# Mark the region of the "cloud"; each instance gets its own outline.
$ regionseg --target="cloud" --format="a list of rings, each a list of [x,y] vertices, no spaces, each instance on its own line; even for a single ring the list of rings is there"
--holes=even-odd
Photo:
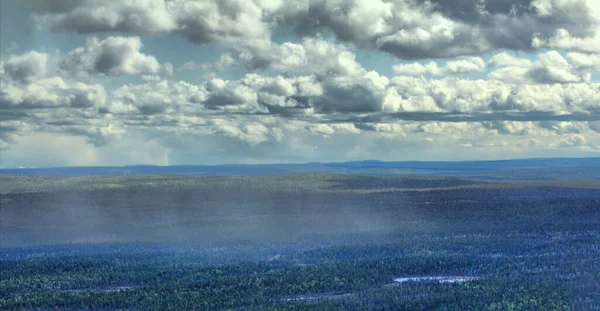
[[[89,125],[81,127],[67,127],[66,129],[62,129],[63,132],[77,136],[81,135],[86,137],[86,142],[95,146],[98,147],[106,145],[115,139],[119,139],[125,132],[125,130],[114,125],[110,124],[103,126],[91,126]]]
[[[300,33],[308,33],[314,29],[325,29],[330,30],[342,41],[351,42],[361,47],[381,50],[405,59],[413,59],[435,57],[448,57],[473,54],[487,49],[485,42],[478,38],[479,30],[467,31],[468,27],[465,23],[453,20],[436,11],[436,7],[428,2],[404,1],[341,1],[337,2],[319,1],[306,1],[300,5],[296,4],[284,5],[281,11],[281,20],[283,24],[293,27]]]
[[[7,109],[18,109],[57,108],[64,107],[79,108],[104,107],[107,100],[107,93],[102,85],[77,81],[83,76],[90,77],[98,75],[113,76],[127,74],[157,73],[161,67],[155,58],[138,52],[142,45],[139,37],[109,37],[102,40],[95,38],[88,39],[84,46],[75,49],[65,55],[59,53],[51,55],[46,53],[31,51],[21,54],[11,54],[4,60],[0,61],[0,107]]]
[[[489,65],[493,67],[506,67],[510,66],[515,67],[526,67],[524,68],[530,67],[533,65],[532,61],[528,59],[518,58],[511,55],[505,52],[500,53],[495,55],[489,60]]]
[[[600,133],[600,121],[589,121],[588,124],[591,130],[595,131],[596,132]]]
[[[320,77],[325,78],[341,76],[353,76],[362,74],[366,72],[361,65],[357,62],[355,53],[351,51],[343,44],[336,44],[326,40],[320,36],[312,38],[303,38],[300,43],[287,42],[280,45],[273,45],[269,49],[259,50],[240,54],[241,62],[248,68],[253,70],[260,69],[273,69],[281,72],[296,73],[307,73],[314,74]]]
[[[134,85],[124,85],[111,93],[111,101],[106,111],[115,114],[121,114],[125,115],[132,114],[152,115],[166,113],[178,113],[184,106],[192,107],[205,100],[207,95],[204,88],[181,81],[175,82],[164,80],[150,81],[146,84]]]
[[[106,99],[106,92],[103,86],[96,84],[89,85],[79,82],[68,82],[59,77],[45,78],[28,84],[19,84],[4,80],[0,89],[0,107],[4,109],[20,108],[18,109],[53,108],[63,107],[82,108],[99,107],[104,106]]]
[[[173,64],[169,62],[165,62],[162,67],[163,67],[163,69],[167,75],[172,76],[173,74],[174,68]]]
[[[316,125],[311,125],[307,127],[308,130],[313,133],[325,136],[328,136],[334,133],[335,131],[332,127],[326,124],[314,124]]]
[[[586,70],[600,71],[600,54],[591,54],[583,53],[571,52],[567,54],[567,56],[573,66],[574,66],[579,70],[585,71]]]
[[[211,110],[236,111],[261,112],[266,112],[267,110],[258,103],[258,95],[255,90],[246,85],[239,83],[236,81],[227,81],[219,79],[212,79],[206,83],[206,88],[209,93],[208,98],[202,102],[204,107]]]
[[[164,33],[178,33],[199,44],[216,43],[226,44],[241,51],[262,55],[273,47],[272,38],[273,29],[292,29],[304,36],[320,31],[331,32],[340,40],[359,47],[387,52],[401,59],[421,59],[443,57],[469,56],[503,49],[532,51],[543,47],[580,49],[585,52],[598,51],[596,37],[600,18],[595,0],[516,0],[502,1],[480,0],[422,1],[418,0],[330,1],[321,0],[265,1],[214,0],[207,1],[175,0],[89,1],[56,0],[51,6],[38,1],[35,6],[37,23],[56,31],[68,31],[82,33],[97,33],[104,32],[145,34]]]
[[[461,120],[473,122],[490,120],[509,121],[537,121],[546,120],[567,121],[571,120],[592,121],[600,118],[600,83],[551,83],[545,84],[504,82],[500,80],[475,80],[452,78],[436,79],[432,78],[399,76],[389,79],[374,72],[366,72],[361,75],[320,78],[316,76],[285,77],[248,74],[239,80],[226,80],[215,78],[199,85],[163,80],[137,85],[125,85],[110,94],[109,112],[119,115],[130,115],[185,114],[210,116],[225,115],[270,115],[278,118],[295,119],[319,123],[385,122],[390,119],[420,120],[456,122]]]
[[[395,65],[393,68],[394,74],[399,75],[433,75],[435,76],[444,75],[463,74],[484,71],[486,67],[485,62],[479,57],[472,57],[461,60],[449,61],[443,66],[439,66],[434,61],[423,65],[417,62],[409,64]]]
[[[41,1],[33,1],[37,22],[47,25],[54,31],[72,31],[80,33],[92,33],[113,31],[127,33],[135,32],[146,33],[170,31],[176,30],[178,26],[168,10],[166,1],[143,0],[131,1],[108,1],[86,0],[82,1],[62,0],[49,2]]]
[[[34,128],[29,123],[18,120],[3,120],[0,123],[0,151],[9,150],[11,146],[15,141],[16,137],[26,134],[34,130]]]
[[[582,56],[579,54],[570,54],[570,59],[578,63],[573,65],[566,60],[561,54],[556,51],[551,51],[537,55],[538,59],[534,62],[524,59],[518,59],[504,53],[496,55],[489,62],[495,66],[504,66],[488,74],[490,78],[495,80],[499,80],[516,84],[521,83],[547,84],[560,83],[577,83],[589,81],[591,77],[588,66],[594,66],[594,58],[590,56]]]
[[[559,148],[580,147],[587,146],[588,144],[586,139],[583,135],[571,134],[572,135],[567,135],[567,137],[563,139],[560,140],[557,144],[553,144],[553,146]]]
[[[484,121],[482,123],[484,127],[491,130],[495,130],[497,133],[507,135],[523,135],[534,134],[531,132],[535,131],[536,125],[531,122],[501,121]]]
[[[598,16],[592,8],[598,7],[594,0],[564,1],[553,0],[533,1],[441,1],[346,1],[332,2],[320,1],[302,2],[305,6],[289,5],[284,20],[286,24],[294,25],[302,33],[308,32],[312,29],[327,28],[333,31],[340,40],[351,42],[360,46],[385,51],[404,59],[465,56],[502,49],[519,50],[532,50],[537,47],[533,44],[536,38],[547,38],[561,29],[565,30],[583,40],[593,37],[598,25]]]
[[[214,71],[219,72],[224,70],[237,64],[238,60],[234,59],[231,53],[225,53],[219,57],[219,60],[213,63],[204,63],[199,66],[193,62],[189,62],[185,64],[182,67],[183,70],[193,70],[197,67],[201,67],[204,71]]]
[[[109,37],[104,39],[92,38],[87,40],[85,45],[75,49],[70,52],[61,59],[61,67],[75,75],[91,75],[100,74],[110,76],[129,74],[135,75],[140,74],[148,74],[157,73],[161,68],[161,66],[154,56],[151,56],[141,53],[142,43],[140,37]]]
[[[588,127],[586,123],[581,122],[549,121],[543,121],[538,123],[539,127],[553,132],[561,135],[566,134],[581,134],[587,131]]]
[[[573,36],[567,29],[557,29],[554,34],[548,37],[544,37],[539,35],[535,36],[532,42],[532,47],[537,48],[567,49],[587,53],[600,53],[600,31],[595,36],[589,37],[583,37]]]
[[[600,86],[595,75],[600,68],[598,42],[600,19],[596,0],[349,0],[331,1],[319,0],[271,1],[211,0],[203,1],[181,0],[69,0],[33,1],[32,7],[40,36],[54,37],[46,31],[82,34],[88,39],[77,49],[49,52],[37,45],[37,50],[14,55],[15,49],[0,54],[0,149],[13,153],[28,150],[17,145],[36,143],[40,132],[80,146],[95,159],[73,163],[102,163],[110,152],[128,154],[121,159],[135,162],[136,156],[127,146],[150,147],[158,153],[151,163],[175,163],[171,159],[227,161],[309,160],[321,157],[335,160],[361,157],[393,159],[399,155],[422,158],[423,154],[457,158],[455,151],[460,145],[480,157],[526,154],[530,156],[592,152],[600,145]],[[163,38],[176,34],[196,44],[214,46],[227,51],[212,63],[168,58],[193,54],[171,50],[194,46]],[[153,40],[145,49],[141,37]]]
[[[220,125],[216,127],[216,132],[228,136],[233,137],[247,143],[252,146],[254,146],[272,139],[279,141],[281,140],[283,136],[282,132],[278,129],[268,129],[265,125],[258,123],[251,123],[240,126],[236,126],[228,124]]]
[[[11,55],[4,61],[0,61],[0,75],[6,76],[15,81],[25,83],[32,82],[46,76],[49,56],[46,54],[35,51],[31,51],[20,55]]]
[[[11,54],[0,61],[0,75],[3,79],[22,84],[33,83],[41,79],[51,77],[59,77],[67,79],[74,79],[87,78],[99,75],[104,76],[111,76],[147,74],[157,74],[161,70],[161,66],[154,56],[144,54],[139,51],[143,47],[140,37],[109,37],[102,39],[92,37],[87,40],[84,46],[76,48],[66,54],[57,53],[49,54],[44,52],[32,51],[21,54]],[[172,63],[164,63],[164,69],[167,74],[172,74]]]
[[[46,5],[38,1],[35,6],[37,23],[43,27],[48,27],[54,31],[66,31],[87,34],[107,32],[137,34],[180,33],[193,42],[199,44],[216,42],[230,44],[234,46],[245,47],[261,46],[270,41],[270,33],[268,25],[263,19],[263,15],[268,14],[269,6],[265,4],[257,4],[253,1],[225,0],[221,1],[161,0],[103,1],[84,1],[76,3],[70,0],[58,0],[52,5]]]

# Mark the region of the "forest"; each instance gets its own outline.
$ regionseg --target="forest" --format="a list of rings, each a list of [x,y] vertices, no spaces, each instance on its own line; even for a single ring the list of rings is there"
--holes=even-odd
[[[249,176],[208,177],[173,175],[41,176],[37,175],[0,175],[0,310],[600,310],[600,188],[596,180],[526,181],[495,182],[439,176],[379,175],[343,175],[324,173],[302,173]]]

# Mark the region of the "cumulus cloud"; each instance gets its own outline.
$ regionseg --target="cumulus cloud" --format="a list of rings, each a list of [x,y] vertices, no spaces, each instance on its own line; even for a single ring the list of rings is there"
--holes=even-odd
[[[233,137],[240,140],[248,143],[253,146],[267,141],[271,139],[274,139],[278,141],[282,139],[282,132],[278,129],[268,129],[265,125],[258,123],[252,123],[240,126],[236,126],[228,124],[218,125],[216,128],[216,132],[228,136]]]
[[[208,99],[202,102],[207,109],[213,110],[236,111],[247,111],[252,112],[267,111],[258,102],[258,95],[255,90],[244,84],[233,81],[226,81],[219,79],[213,79],[206,83],[206,88],[209,93]]]
[[[540,128],[548,130],[560,135],[567,134],[580,134],[585,132],[588,128],[585,123],[581,122],[547,121],[543,121],[538,123]]]
[[[62,68],[77,75],[84,74],[88,75],[101,74],[109,76],[113,75],[134,74],[148,74],[157,73],[161,68],[161,66],[154,56],[151,56],[141,53],[142,43],[140,37],[109,37],[101,40],[97,38],[88,39],[84,46],[77,48],[70,52],[61,59],[61,64]]]
[[[6,150],[10,149],[12,143],[14,143],[17,136],[24,135],[34,130],[33,126],[26,122],[19,120],[3,120],[0,123],[0,151]]]
[[[481,123],[486,129],[495,130],[498,134],[513,135],[524,135],[533,134],[532,132],[536,130],[536,126],[532,121],[526,122],[504,121],[485,121]]]
[[[599,24],[598,7],[594,0],[513,0],[500,2],[488,0],[456,1],[381,0],[369,1],[337,1],[313,0],[281,1],[199,1],[183,0],[87,1],[75,2],[68,0],[60,0],[49,6],[41,1],[36,2],[36,18],[39,24],[57,31],[69,31],[81,33],[111,32],[130,33],[159,33],[170,32],[179,33],[196,43],[224,43],[243,50],[268,50],[272,44],[271,40],[273,26],[293,29],[303,36],[322,29],[333,33],[339,40],[352,43],[358,46],[387,52],[400,58],[409,59],[464,56],[502,49],[521,50],[531,50],[542,47],[579,47],[588,52],[596,48],[593,39]]]
[[[509,54],[505,52],[500,53],[495,55],[489,60],[489,65],[493,67],[509,67],[507,66],[516,67],[531,67],[534,63],[528,59],[518,58]]]
[[[301,161],[324,154],[333,158],[339,149],[342,158],[365,157],[373,158],[405,154],[419,157],[426,150],[435,155],[463,146],[478,155],[506,150],[591,150],[600,145],[600,86],[595,75],[600,70],[599,7],[595,0],[382,0],[206,1],[178,0],[76,1],[71,0],[37,1],[33,1],[34,19],[40,30],[82,34],[88,39],[78,48],[47,53],[40,45],[36,51],[0,55],[0,150],[26,150],[12,147],[40,133],[77,138],[64,141],[89,145],[83,149],[99,151],[131,145],[150,146],[160,154],[160,163],[168,163],[178,149],[201,154],[193,146],[208,144],[213,159],[239,159],[241,152],[259,159],[264,153]],[[195,44],[219,46],[225,53],[211,62],[169,57],[191,55],[179,48],[193,49],[193,44],[165,39],[164,34],[180,35]],[[154,41],[144,48],[141,37]],[[160,53],[159,49],[173,49],[173,53]]]
[[[588,53],[600,53],[600,31],[595,36],[587,37],[583,37],[573,36],[567,29],[557,29],[554,34],[548,37],[544,37],[539,35],[535,36],[532,42],[532,46],[535,48],[542,48],[565,49]]]
[[[102,85],[84,83],[66,77],[62,78],[51,64],[57,62],[61,55],[52,55],[35,51],[31,51],[23,54],[11,54],[4,60],[0,61],[0,106],[4,109],[41,109],[67,107],[81,109],[104,106],[107,99],[106,91]]]
[[[556,51],[551,51],[540,54],[535,62],[525,59],[519,59],[511,56],[504,53],[496,55],[491,59],[490,63],[495,66],[503,66],[498,69],[490,73],[489,78],[513,83],[532,83],[541,84],[564,83],[578,83],[590,81],[591,76],[589,70],[596,65],[594,57],[592,56],[571,53],[569,57],[574,63],[569,63],[561,54]]]
[[[600,54],[591,54],[583,53],[571,52],[567,54],[567,56],[573,66],[579,70],[587,70],[600,71]]]
[[[599,111],[600,83],[514,83],[497,80],[475,80],[451,78],[438,79],[421,77],[398,76],[390,79],[372,71],[355,76],[330,77],[326,79],[320,79],[316,76],[287,77],[249,74],[238,80],[211,79],[205,83],[197,85],[184,82],[161,81],[138,85],[126,85],[111,94],[110,112],[126,114],[136,113],[147,114],[167,113],[244,114],[269,114],[280,117],[319,121],[320,117],[338,124],[346,120],[353,122],[369,122],[369,118],[383,119],[400,117],[405,119],[452,120],[463,118],[470,120],[499,118],[503,121],[533,121],[545,119],[575,120],[595,120]]]
[[[552,146],[560,148],[576,147],[580,147],[587,146],[587,143],[588,144],[586,139],[583,135],[571,134],[560,140],[557,144],[553,144]]]
[[[335,131],[332,127],[326,124],[315,124],[307,127],[307,129],[313,133],[325,136],[328,136],[334,133]]]
[[[329,41],[318,35],[319,36],[308,38],[304,38],[298,43],[286,42],[280,45],[271,45],[269,49],[255,50],[249,52],[245,52],[240,55],[240,62],[247,68],[251,70],[258,70],[271,69],[287,73],[307,73],[314,74],[322,78],[342,76],[353,76],[363,74],[365,71],[361,64],[357,63],[355,53],[343,44],[339,44]]]
[[[103,126],[94,126],[91,124],[84,126],[72,126],[60,129],[62,132],[78,136],[80,135],[86,137],[86,142],[95,146],[98,147],[106,145],[115,139],[119,139],[125,132],[123,129],[111,124]]]
[[[483,71],[486,67],[485,62],[479,57],[472,57],[464,59],[452,61],[448,61],[445,65],[441,66],[434,62],[430,62],[424,65],[420,63],[416,62],[410,64],[394,65],[393,70],[396,75],[432,75],[436,76],[443,75],[464,74]]]
[[[151,81],[145,84],[135,85],[124,85],[111,93],[111,102],[106,111],[115,114],[137,114],[150,115],[166,113],[174,113],[178,112],[185,106],[192,106],[206,99],[206,92],[202,87],[181,81],[177,82],[173,82],[165,80]]]
[[[0,62],[0,106],[6,109],[28,109],[65,107],[78,108],[104,107],[107,100],[107,93],[104,87],[99,84],[79,82],[77,78],[83,76],[157,73],[161,67],[155,58],[138,52],[142,45],[140,38],[136,37],[109,37],[102,40],[95,38],[89,39],[84,46],[75,49],[66,54],[49,54],[41,52],[32,51],[21,54],[12,54]]]
[[[0,61],[0,75],[4,76],[7,75],[11,79],[20,82],[26,83],[31,82],[46,76],[49,56],[46,54],[35,51],[31,51],[20,55],[10,55],[10,57],[4,61]]]
[[[67,31],[87,34],[104,32],[149,34],[174,32],[182,34],[193,42],[202,44],[215,42],[229,44],[240,47],[250,47],[263,46],[270,41],[270,33],[268,25],[263,19],[263,15],[268,14],[270,6],[266,3],[256,3],[252,1],[227,0],[223,1],[159,0],[107,1],[83,1],[76,3],[69,0],[58,0],[49,5],[37,0],[35,5],[37,23],[56,31]]]
[[[106,100],[106,92],[103,86],[95,84],[89,85],[78,82],[71,83],[66,81],[59,77],[40,79],[33,83],[25,84],[12,83],[5,80],[0,88],[0,107],[4,109],[19,108],[53,108],[64,107],[81,108],[100,107],[104,105]]]

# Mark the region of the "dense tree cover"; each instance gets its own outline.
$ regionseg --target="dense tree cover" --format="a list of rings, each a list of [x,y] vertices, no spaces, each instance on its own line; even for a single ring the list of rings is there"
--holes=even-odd
[[[465,181],[435,178],[410,180],[390,177],[360,180],[347,176],[331,182],[329,174],[316,191],[307,187],[270,188],[227,179],[227,183],[214,182],[204,187],[185,185],[149,190],[136,179],[136,186],[84,191],[19,192],[1,194],[0,236],[24,242],[46,242],[42,238],[60,238],[71,234],[92,242],[0,248],[0,310],[343,310],[590,310],[600,306],[600,191],[594,188],[554,187],[518,187],[477,184]],[[471,276],[477,279],[462,283],[417,282],[393,283],[394,278],[413,276]],[[117,237],[118,242],[93,242],[108,233]],[[148,241],[162,235],[161,242]],[[286,184],[283,179],[270,184]]]
[[[41,308],[78,309],[109,309],[120,308],[144,310],[194,309],[209,310],[246,308],[273,310],[331,309],[392,310],[396,309],[419,310],[576,310],[589,309],[599,304],[600,278],[600,243],[597,232],[555,232],[553,236],[531,234],[460,236],[417,235],[410,237],[396,236],[395,241],[380,244],[327,246],[309,250],[282,249],[278,244],[259,249],[266,254],[283,251],[276,260],[256,260],[224,264],[213,263],[199,251],[190,249],[173,252],[141,251],[143,247],[129,254],[115,253],[69,256],[62,253],[49,254],[39,253],[34,258],[2,261],[0,309],[30,309]],[[429,275],[463,275],[476,276],[480,279],[464,283],[445,284],[433,282],[414,282],[393,285],[393,278],[403,276],[425,276]],[[229,252],[234,256],[239,250],[234,246]],[[374,238],[365,236],[371,243]]]

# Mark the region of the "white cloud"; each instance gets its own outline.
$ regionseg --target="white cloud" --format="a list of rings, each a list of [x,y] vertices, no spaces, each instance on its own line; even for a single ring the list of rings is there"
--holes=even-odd
[[[216,127],[216,132],[228,136],[233,137],[247,143],[252,146],[254,146],[267,141],[271,139],[277,140],[281,140],[282,136],[281,132],[278,130],[270,130],[262,124],[256,123],[251,123],[240,126],[236,126],[228,124],[220,125]]]
[[[106,99],[106,91],[100,84],[89,85],[79,82],[67,82],[59,77],[41,79],[28,84],[22,84],[14,83],[4,80],[0,89],[0,105],[3,109],[18,108],[51,108],[64,107],[81,108],[100,107],[104,106]]]
[[[320,135],[327,136],[328,136],[334,133],[335,131],[332,127],[326,124],[315,124],[307,127],[307,129],[313,133]]]
[[[576,147],[580,147],[587,146],[587,142],[586,138],[582,135],[574,134],[570,134],[572,135],[567,135],[566,138],[561,139],[557,144],[552,144],[553,147],[562,148]]]
[[[504,66],[488,74],[490,78],[516,84],[521,83],[546,84],[557,83],[578,83],[590,81],[590,74],[586,67],[582,66],[586,61],[589,65],[593,65],[594,60],[590,57],[582,57],[577,54],[570,54],[570,59],[580,63],[573,65],[568,62],[561,54],[556,51],[550,51],[545,53],[539,54],[537,59],[534,63],[526,59],[518,59],[505,54],[500,54],[493,57],[491,61],[495,66]]]
[[[184,70],[194,70],[199,67],[206,71],[214,71],[219,72],[224,70],[237,64],[237,60],[229,53],[227,53],[220,56],[219,60],[214,63],[204,63],[199,66],[193,62],[189,62],[183,65],[181,69]]]
[[[550,38],[544,38],[540,36],[535,36],[532,42],[532,46],[536,48],[566,49],[586,53],[600,53],[600,31],[597,31],[597,35],[590,37],[578,37],[571,35],[569,31],[565,29],[558,29]]]
[[[532,66],[533,62],[528,59],[518,58],[511,55],[505,52],[500,53],[495,55],[489,60],[489,65],[493,67],[523,67],[527,68]]]
[[[470,57],[464,59],[446,62],[446,64],[442,66],[438,66],[436,62],[430,62],[424,65],[420,63],[416,62],[410,64],[394,65],[393,70],[396,75],[432,75],[437,76],[442,75],[463,74],[483,71],[486,67],[485,62],[479,57]]]
[[[352,76],[363,74],[365,71],[362,67],[356,60],[356,55],[342,44],[335,44],[318,36],[314,38],[303,38],[300,43],[287,42],[280,45],[272,45],[267,48],[244,53],[240,55],[241,62],[247,67],[251,69],[272,69],[283,72],[306,73],[311,73],[321,77]]]
[[[580,70],[587,70],[600,71],[600,54],[591,54],[583,53],[571,52],[567,54],[567,56],[573,66]]]
[[[111,102],[108,109],[111,113],[118,114],[142,114],[149,115],[178,112],[185,106],[192,107],[207,99],[207,94],[203,87],[187,83],[182,81],[178,82],[172,82],[164,80],[154,82],[150,81],[146,84],[136,85],[125,85],[112,92],[111,97]]]

